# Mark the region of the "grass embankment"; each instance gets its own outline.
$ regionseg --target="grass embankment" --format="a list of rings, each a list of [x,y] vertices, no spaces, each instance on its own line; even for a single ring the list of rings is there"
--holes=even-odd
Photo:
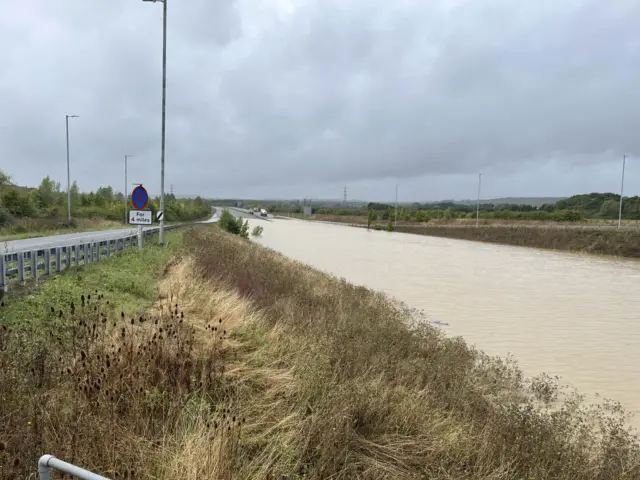
[[[475,226],[475,222],[456,220],[450,222],[435,220],[426,223],[398,222],[394,230],[398,232],[459,239],[526,247],[559,250],[580,253],[586,253],[634,258],[640,258],[640,229],[592,228],[588,225],[583,227],[556,223],[520,224],[516,221],[481,221],[480,229]],[[366,227],[366,219],[356,217],[316,216],[312,220],[347,224],[357,227]],[[375,222],[381,225],[381,230],[386,230],[386,222]]]
[[[180,264],[174,264],[162,285],[159,303],[144,315],[120,314],[118,288],[99,289],[98,298],[78,286],[75,295],[85,292],[85,305],[76,300],[74,312],[69,312],[71,296],[63,296],[51,313],[44,295],[41,308],[16,324],[17,305],[6,305],[1,313],[4,324],[11,312],[13,326],[0,333],[0,447],[0,478],[32,474],[37,456],[45,451],[117,478],[285,478],[572,479],[640,479],[640,446],[624,428],[624,418],[618,414],[580,407],[576,397],[547,409],[557,392],[553,383],[544,378],[529,382],[509,363],[489,358],[457,339],[447,339],[434,327],[413,322],[408,314],[381,294],[334,279],[210,226],[188,232]],[[148,268],[132,255],[121,259],[120,269],[134,276],[138,268]],[[153,277],[169,259],[156,262]],[[35,328],[43,340],[31,336]]]
[[[475,226],[426,226],[420,227],[399,225],[394,229],[399,232],[502,244],[547,249],[635,258],[640,258],[640,230],[631,229],[559,228],[540,228],[524,226],[502,227],[497,226],[476,228]]]
[[[125,228],[124,223],[101,219],[72,219],[70,222],[68,219],[44,218],[37,219],[29,218],[15,219],[14,222],[4,227],[0,228],[0,242],[45,236],[59,234],[103,230],[115,228]]]
[[[480,226],[499,226],[506,227],[521,226],[554,228],[575,227],[576,225],[588,227],[607,226],[617,226],[619,220],[597,219],[586,219],[576,222],[567,222],[540,220],[512,219],[514,220],[480,218]],[[443,219],[431,219],[427,222],[408,221],[398,220],[397,225],[416,227],[428,225],[429,226],[471,226],[475,227],[476,221],[475,216],[473,218]],[[308,220],[323,221],[338,223],[343,223],[357,225],[367,225],[367,217],[364,215],[325,215],[315,214],[311,217],[307,217]],[[623,220],[621,225],[637,227],[640,227],[640,221],[636,220]],[[388,221],[379,219],[373,222],[373,224],[377,223],[384,227]],[[294,213],[293,218],[306,219],[303,215]]]

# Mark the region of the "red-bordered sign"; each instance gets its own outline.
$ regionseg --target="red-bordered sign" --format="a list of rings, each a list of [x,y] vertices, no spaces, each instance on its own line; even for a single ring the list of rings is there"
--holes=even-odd
[[[138,185],[133,191],[131,196],[134,209],[138,210],[142,210],[146,208],[149,201],[149,197],[147,191],[142,185]]]

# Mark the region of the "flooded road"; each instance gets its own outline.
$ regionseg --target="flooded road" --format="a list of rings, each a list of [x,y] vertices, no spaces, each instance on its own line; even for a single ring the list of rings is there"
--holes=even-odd
[[[336,225],[290,220],[276,220],[264,224],[264,233],[259,242],[290,257],[355,283],[386,292],[413,307],[424,310],[430,320],[449,324],[441,327],[448,335],[460,335],[490,355],[513,355],[528,376],[544,372],[556,376],[590,396],[596,393],[620,402],[635,415],[632,424],[640,428],[640,262],[406,234],[373,231]]]

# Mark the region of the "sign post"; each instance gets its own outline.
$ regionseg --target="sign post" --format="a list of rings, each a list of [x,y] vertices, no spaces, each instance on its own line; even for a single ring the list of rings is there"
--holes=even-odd
[[[152,212],[144,209],[147,207],[149,200],[148,194],[145,188],[140,184],[133,190],[131,198],[132,198],[132,205],[134,209],[129,212],[129,223],[137,226],[138,245],[139,249],[143,249],[143,225],[152,225]]]

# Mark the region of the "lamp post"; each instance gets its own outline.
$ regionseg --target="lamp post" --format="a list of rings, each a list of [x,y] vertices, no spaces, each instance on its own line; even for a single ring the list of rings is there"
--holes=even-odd
[[[125,153],[124,158],[125,172],[125,188],[124,193],[125,215],[125,225],[128,224],[128,189],[127,174],[127,170],[128,158],[134,156],[132,155],[126,155]]]
[[[628,155],[624,154],[626,155],[623,155],[622,170],[621,183],[621,188],[620,199],[619,210],[618,229],[622,228],[621,227],[621,226],[623,203],[624,180],[626,159]]]
[[[69,150],[69,118],[79,118],[79,115],[66,115],[66,149],[67,171],[67,192],[68,214],[68,220],[71,220],[71,207],[70,186],[70,164],[69,155],[70,157]]]
[[[480,227],[479,226],[479,209],[480,201],[481,183],[482,173],[478,173],[478,190],[477,194],[476,215],[476,228]]]
[[[163,38],[162,61],[162,107],[161,130],[161,184],[160,207],[160,211],[164,213],[164,191],[165,169],[165,148],[166,114],[166,57],[167,23],[167,0],[142,0],[145,1],[152,2],[161,1],[163,4]],[[161,246],[164,244],[164,215],[160,221],[159,236],[159,242]]]
[[[398,186],[396,183],[395,188],[395,208],[394,227],[398,226],[397,225],[397,220],[398,202]]]

